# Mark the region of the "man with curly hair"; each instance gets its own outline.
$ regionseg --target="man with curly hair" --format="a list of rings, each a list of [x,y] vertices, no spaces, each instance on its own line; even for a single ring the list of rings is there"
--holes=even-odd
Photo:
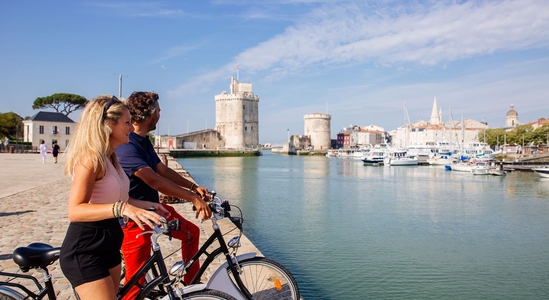
[[[157,93],[136,91],[127,99],[132,121],[135,131],[130,133],[128,144],[122,145],[115,150],[120,164],[130,179],[130,186],[129,195],[134,198],[159,203],[159,191],[166,195],[188,200],[196,207],[196,218],[202,213],[202,220],[211,217],[211,212],[206,202],[208,190],[186,179],[173,170],[169,168],[161,161],[147,135],[151,131],[155,130],[160,117],[159,97]],[[122,250],[126,267],[125,284],[130,280],[150,256],[151,244],[149,236],[143,235],[136,237],[142,231],[134,222],[130,221],[123,227],[124,235]],[[198,250],[200,233],[199,228],[179,215],[173,207],[163,203],[163,205],[171,214],[168,220],[178,218],[181,222],[181,231],[173,232],[173,237],[181,240],[182,250],[182,259],[187,263]],[[200,268],[198,261],[184,276],[185,283],[189,284]],[[133,299],[140,290],[135,286],[124,299]],[[139,282],[144,283],[144,276]]]

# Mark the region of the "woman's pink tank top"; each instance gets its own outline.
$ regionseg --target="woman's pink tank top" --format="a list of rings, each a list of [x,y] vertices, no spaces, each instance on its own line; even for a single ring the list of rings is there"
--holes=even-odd
[[[105,204],[114,203],[118,201],[123,202],[127,202],[129,197],[128,195],[130,182],[129,179],[120,167],[115,168],[110,159],[107,158],[107,170],[104,178],[95,182],[89,203],[96,204]]]

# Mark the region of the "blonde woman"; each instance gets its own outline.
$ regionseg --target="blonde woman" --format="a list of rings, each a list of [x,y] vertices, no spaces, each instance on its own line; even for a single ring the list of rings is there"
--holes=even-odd
[[[120,251],[123,235],[118,218],[131,219],[143,229],[143,223],[151,227],[153,222],[159,224],[161,216],[157,212],[168,218],[169,212],[162,205],[128,198],[129,181],[119,164],[114,150],[120,145],[128,142],[128,135],[134,131],[129,112],[125,104],[113,96],[99,96],[86,105],[66,153],[65,173],[73,177],[68,206],[68,215],[70,222],[65,239],[62,245],[60,256],[61,269],[81,299],[86,300],[116,299],[121,273],[121,260]],[[144,209],[152,206],[155,208],[157,213]]]

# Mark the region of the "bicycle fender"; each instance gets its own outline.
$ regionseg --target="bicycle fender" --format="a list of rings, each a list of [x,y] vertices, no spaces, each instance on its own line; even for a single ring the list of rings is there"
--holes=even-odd
[[[224,292],[234,297],[239,300],[246,300],[245,296],[241,293],[239,289],[231,280],[227,271],[228,264],[229,263],[225,262],[214,272],[207,284],[207,288]],[[251,258],[256,257],[256,253],[254,252],[239,255],[231,260],[234,262],[239,261]]]
[[[201,291],[207,288],[207,284],[193,284],[195,285],[186,286],[180,289],[179,292],[183,293],[181,294],[183,295],[194,292],[199,291]]]
[[[4,287],[0,286],[0,291],[5,295],[10,296],[16,299],[25,299],[25,296],[22,294],[14,290],[7,287]]]

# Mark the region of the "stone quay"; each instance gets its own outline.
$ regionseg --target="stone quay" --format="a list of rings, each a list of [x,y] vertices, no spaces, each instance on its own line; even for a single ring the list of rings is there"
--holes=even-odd
[[[12,260],[12,251],[18,247],[26,246],[34,242],[41,242],[57,247],[61,246],[69,223],[67,212],[68,198],[71,185],[70,178],[62,174],[63,162],[61,154],[59,164],[54,164],[52,157],[48,155],[46,163],[42,163],[41,155],[30,153],[0,153],[0,226],[2,233],[0,237],[0,271],[31,275],[36,276],[40,281],[43,275],[34,269],[24,274]],[[49,267],[58,299],[75,299],[72,288],[63,275],[57,261]],[[197,225],[201,228],[201,246],[213,231],[210,221],[202,221],[195,219],[195,214],[189,202],[172,204],[180,214]],[[160,239],[161,248],[168,268],[180,259],[179,241],[175,239],[171,241],[166,237]],[[241,239],[242,246],[239,250],[239,254],[250,252],[262,253],[243,235]],[[182,175],[192,180],[190,176],[173,158],[163,157],[170,167]],[[222,262],[223,257],[218,257],[201,278],[205,282]],[[227,219],[222,219],[218,223],[224,233],[233,229],[234,225]],[[11,281],[21,283],[36,293],[37,287],[28,280],[16,280]],[[0,280],[8,280],[1,276]],[[229,235],[227,241],[233,236]]]

